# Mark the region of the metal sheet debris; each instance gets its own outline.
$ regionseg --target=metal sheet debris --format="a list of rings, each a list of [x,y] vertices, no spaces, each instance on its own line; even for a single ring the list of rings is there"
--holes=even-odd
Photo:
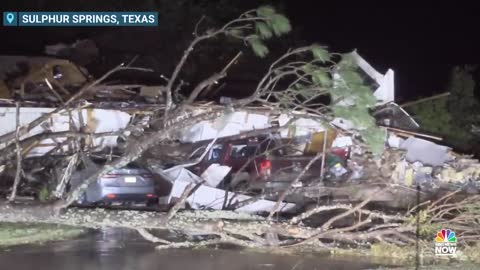
[[[52,133],[57,132],[70,131],[70,120],[72,121],[74,129],[81,130],[86,133],[95,133],[114,132],[123,130],[131,120],[131,116],[127,113],[115,110],[93,109],[75,109],[71,110],[71,119],[69,113],[65,111],[55,114],[47,121],[31,130],[30,132],[21,137],[21,139],[47,132]],[[0,109],[0,136],[15,131],[16,127],[16,108],[12,107],[4,107]],[[20,107],[20,125],[22,126],[32,122],[39,117],[55,110],[55,108],[28,108]],[[58,145],[66,141],[66,138],[56,138],[55,141],[51,139],[46,139],[41,141],[26,154],[27,157],[37,156],[41,156],[53,149]],[[112,135],[90,139],[90,146],[94,148],[100,149],[111,146],[116,146],[118,136]],[[3,149],[5,145],[0,145]],[[64,145],[64,150],[68,147]]]
[[[238,194],[231,192],[227,192],[224,190],[211,187],[202,184],[196,191],[187,198],[187,201],[192,209],[208,209],[221,210],[225,201],[233,204],[237,202],[242,202],[253,198],[250,196]],[[259,200],[234,210],[240,212],[253,213],[268,212],[274,208],[276,202],[267,200]],[[179,198],[189,183],[190,182],[181,180],[179,181],[175,181],[169,199],[170,204],[175,198]],[[280,212],[287,212],[295,207],[295,204],[289,203],[281,203],[280,208]]]
[[[237,135],[243,132],[270,128],[274,126],[272,122],[277,121],[280,126],[286,125],[293,117],[285,114],[277,116],[267,114],[255,113],[244,111],[237,111],[211,121],[202,121],[185,129],[182,133],[181,142],[194,142],[207,140]],[[323,131],[324,129],[321,122],[305,118],[299,118],[293,120],[289,125],[280,131],[280,136],[283,138],[291,138],[295,137],[308,136],[315,132]]]
[[[394,133],[390,133],[387,140],[389,148],[390,147],[395,148],[399,148],[402,143],[405,140],[399,137],[395,134]]]
[[[169,182],[174,183],[180,181],[182,181],[190,183],[199,183],[203,181],[202,178],[196,175],[190,171],[182,167],[176,167],[176,168],[169,170],[168,169],[162,172],[161,172],[164,176]]]
[[[333,140],[332,147],[334,147],[343,148],[348,147],[353,145],[353,141],[351,137],[349,136],[337,136],[334,141]]]
[[[451,160],[453,158],[447,152],[451,149],[447,147],[439,145],[429,141],[413,137],[410,137],[400,145],[400,148],[407,151],[406,156],[406,160],[412,163],[418,161],[424,164],[424,165],[439,166],[443,165],[446,162]]]
[[[213,163],[215,164],[212,164],[202,173],[200,177],[211,187],[217,187],[219,184],[231,170],[232,168],[227,166],[223,166],[219,164]]]
[[[220,138],[239,134],[242,132],[258,129],[264,129],[270,127],[268,116],[264,115],[248,113],[249,112],[235,112],[223,117],[219,118],[214,121],[202,121],[189,127],[182,133],[182,142],[193,142],[213,139],[218,136]]]

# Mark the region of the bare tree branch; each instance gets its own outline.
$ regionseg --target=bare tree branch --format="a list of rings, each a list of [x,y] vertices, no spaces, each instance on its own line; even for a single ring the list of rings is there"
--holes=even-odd
[[[101,83],[113,74],[125,70],[151,71],[152,70],[142,68],[138,68],[126,66],[119,65],[105,74],[100,78],[89,84],[83,87],[74,95],[64,102],[64,104],[51,112],[43,115],[39,117],[31,122],[21,127],[19,132],[19,136],[21,137],[28,133],[34,128],[42,123],[54,115],[66,109],[71,104],[76,101],[89,91],[90,91],[96,86]],[[5,143],[7,146],[11,144],[15,137],[16,132],[13,132],[0,136],[0,143]]]
[[[175,204],[169,211],[167,215],[166,222],[167,222],[173,218],[178,211],[185,203],[189,196],[203,184],[203,180],[202,182],[198,183],[194,186],[193,183],[189,183],[183,192],[180,198]]]
[[[9,199],[10,203],[14,201],[16,196],[22,170],[22,152],[21,154],[22,149],[19,142],[20,132],[20,105],[17,101],[16,106],[16,133],[15,144],[16,150],[15,150],[17,158],[16,172],[14,181],[11,194]]]
[[[222,72],[222,73],[215,74],[206,79],[197,85],[188,98],[185,102],[185,104],[190,104],[194,102],[195,100],[205,88],[215,83],[226,76],[226,73]]]
[[[27,148],[36,143],[42,141],[46,139],[63,138],[94,138],[106,136],[117,136],[122,134],[122,131],[115,132],[93,133],[82,133],[78,132],[64,131],[65,132],[45,133],[41,133],[27,138],[19,142],[21,148]],[[14,144],[0,150],[0,164],[4,164],[6,162],[10,161],[13,156],[15,152],[16,147]]]
[[[374,194],[371,196],[370,196],[353,208],[341,214],[335,216],[330,219],[322,225],[322,229],[325,230],[329,229],[332,224],[336,221],[348,216],[353,213],[361,209],[362,208],[371,201],[374,195]]]
[[[75,153],[75,154],[71,156],[69,162],[67,166],[63,172],[62,176],[54,192],[54,196],[58,198],[62,198],[65,192],[65,189],[71,178],[73,171],[75,168],[77,164],[79,156],[79,153]]]
[[[148,230],[144,228],[134,228],[143,238],[153,243],[160,243],[168,245],[172,243],[171,242],[166,240],[161,239],[148,232]]]
[[[322,212],[342,209],[345,210],[350,210],[353,208],[351,205],[339,204],[332,205],[320,205],[314,208],[300,214],[292,218],[290,221],[291,224],[296,224],[314,215]],[[373,218],[378,218],[382,219],[386,221],[396,220],[398,221],[405,220],[408,218],[401,216],[395,216],[389,215],[379,212],[372,211],[364,209],[359,209],[358,212],[368,215]]]
[[[317,239],[331,235],[335,235],[342,234],[346,232],[354,230],[359,228],[372,222],[368,216],[365,220],[358,222],[351,226],[342,228],[338,228],[329,230],[322,231],[312,236],[293,245],[290,247],[304,245],[308,243],[310,243],[317,240]]]
[[[290,190],[290,188],[296,184],[310,168],[321,156],[325,154],[326,153],[318,153],[314,158],[310,160],[308,164],[305,167],[299,174],[287,187],[282,193],[277,200],[275,205],[270,212],[268,217],[270,220],[273,216],[278,210],[282,202],[285,198]]]

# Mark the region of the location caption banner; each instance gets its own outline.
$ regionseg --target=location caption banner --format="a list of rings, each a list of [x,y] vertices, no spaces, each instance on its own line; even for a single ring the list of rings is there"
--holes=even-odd
[[[3,12],[3,26],[23,26],[27,27],[52,26],[158,26],[158,12]]]

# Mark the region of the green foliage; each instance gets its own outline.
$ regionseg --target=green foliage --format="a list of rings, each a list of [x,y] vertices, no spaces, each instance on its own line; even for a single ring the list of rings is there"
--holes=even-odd
[[[243,30],[239,29],[231,29],[230,31],[229,29],[229,34],[233,36],[242,36],[244,34]]]
[[[305,100],[306,99],[312,98],[316,96],[316,92],[309,89],[298,88],[297,91],[298,95],[302,96]]]
[[[289,20],[284,15],[277,13],[273,7],[269,6],[263,6],[256,9],[256,14],[259,18],[258,21],[255,21],[253,26],[255,29],[255,34],[247,37],[246,39],[252,48],[253,52],[259,57],[263,58],[270,52],[266,46],[262,41],[272,38],[274,35],[278,37],[291,31],[291,26]]]
[[[436,235],[436,233],[442,229],[443,227],[443,225],[437,223],[433,223],[431,224],[421,224],[419,228],[419,235],[421,239],[429,240],[433,240]]]
[[[304,76],[309,75],[310,82],[297,83],[294,87],[299,96],[306,98],[313,97],[319,94],[319,91],[325,91],[330,95],[331,101],[329,108],[334,117],[342,118],[351,122],[358,131],[371,151],[375,154],[382,152],[384,148],[384,144],[386,136],[386,131],[377,126],[375,120],[371,115],[369,109],[376,104],[376,100],[371,89],[365,83],[363,79],[358,72],[358,68],[353,60],[346,56],[346,60],[330,66],[320,65],[310,62],[299,68],[305,73]],[[325,62],[331,58],[331,54],[324,48],[314,44],[312,51],[313,58]],[[292,102],[290,99],[284,99],[281,95],[278,99],[282,104]]]
[[[341,68],[343,69],[339,69],[338,74],[339,72],[340,77],[344,80],[347,85],[361,85],[363,84],[363,80],[361,76],[355,70],[351,68]]]
[[[254,53],[258,56],[262,58],[263,58],[267,55],[269,51],[260,38],[256,35],[253,35],[248,38],[248,41]]]
[[[312,64],[304,64],[306,65],[302,66],[302,70],[307,74],[312,74],[318,67]]]
[[[274,14],[272,17],[268,18],[267,23],[273,30],[274,34],[278,37],[291,31],[291,26],[289,21],[284,15],[278,14]]]
[[[316,44],[312,46],[312,50],[311,50],[314,57],[316,59],[324,63],[330,60],[330,54],[326,48]]]
[[[458,147],[471,150],[471,146],[476,143],[475,135],[471,133],[471,127],[480,123],[479,115],[480,111],[480,104],[474,94],[475,86],[475,82],[472,75],[472,68],[467,66],[465,67],[457,67],[453,69],[448,89],[450,96],[420,103],[406,108],[418,121],[423,130],[427,131],[444,137],[446,141]]]
[[[300,50],[296,57],[303,59],[293,63],[295,67],[295,72],[286,72],[289,76],[293,73],[303,77],[293,86],[295,92],[287,91],[270,93],[269,97],[275,98],[281,107],[290,108],[298,104],[299,100],[309,100],[325,93],[330,95],[332,102],[330,108],[335,117],[340,117],[350,121],[360,130],[367,144],[371,148],[372,152],[377,153],[383,150],[385,135],[385,131],[378,128],[375,124],[374,118],[369,114],[369,108],[375,105],[376,101],[372,91],[365,84],[358,72],[354,60],[347,55],[337,64],[331,62],[332,54],[324,47],[314,43],[309,49],[314,60],[304,61],[304,50]],[[280,36],[291,31],[291,26],[289,21],[284,15],[278,14],[272,6],[262,6],[256,10],[257,20],[253,24],[255,34],[251,35],[246,38],[254,53],[262,59],[270,52],[264,41],[275,36]],[[274,74],[278,75],[286,71],[283,69],[274,70]],[[334,72],[338,73],[339,79],[335,79]],[[284,68],[288,69],[292,67],[285,64]],[[302,66],[296,66],[299,63],[307,63]],[[301,107],[306,105],[301,103]]]
[[[9,223],[0,223],[0,247],[11,246],[25,244],[43,243],[49,241],[55,241],[68,239],[76,237],[86,232],[87,231],[81,228],[59,225],[41,224]]]
[[[380,154],[384,150],[384,146],[387,134],[385,130],[376,126],[372,126],[368,128],[363,130],[360,130],[360,134],[365,141],[370,150],[373,154]]]
[[[337,85],[333,86],[336,88],[330,90],[330,95],[334,106],[339,102],[346,98],[347,97],[351,96],[352,90],[351,92],[351,88],[346,87],[342,87],[337,84]],[[334,83],[336,83],[338,82],[336,79]]]
[[[294,89],[300,90],[306,87],[304,85],[300,83],[296,83],[294,86]]]
[[[263,22],[258,22],[254,25],[256,25],[256,29],[258,34],[263,38],[261,39],[268,39],[272,37],[273,35],[272,31],[271,30],[267,24]]]
[[[41,202],[45,202],[49,200],[50,196],[50,191],[46,184],[39,190],[38,198]]]
[[[357,71],[356,64],[347,54],[337,66],[337,72],[338,76],[335,80],[330,92],[332,99],[334,103],[331,107],[335,116],[351,121],[354,126],[358,129],[360,134],[372,153],[377,154],[381,153],[384,148],[384,144],[386,136],[386,131],[377,126],[374,119],[370,114],[369,109],[376,104],[376,100],[371,89],[366,85],[363,79]]]
[[[372,90],[370,87],[363,85],[359,85],[356,87],[356,91],[355,100],[357,104],[362,104],[362,106],[364,106],[368,108],[373,107],[376,103],[377,102]]]
[[[453,118],[455,118],[456,124],[460,127],[464,127],[469,130],[472,124],[478,124],[479,122],[478,114],[480,113],[480,103],[476,98],[474,93],[475,89],[475,82],[472,74],[473,68],[469,66],[457,67],[453,70],[449,87],[450,94],[447,108],[451,113]]]
[[[354,67],[356,66],[356,64],[355,60],[352,55],[348,54],[343,54],[342,57],[341,61],[338,64],[338,69],[342,69]]]
[[[276,12],[274,8],[272,6],[266,5],[267,6],[262,6],[257,9],[256,11],[258,16],[268,18],[274,15]]]
[[[327,87],[331,86],[332,83],[331,76],[328,71],[328,70],[322,67],[311,64],[305,64],[302,68],[303,71],[307,74],[311,76],[311,79],[313,83],[319,86]]]
[[[331,80],[330,76],[326,71],[321,69],[317,69],[311,73],[312,77],[312,81],[316,84],[322,86],[327,87],[331,86],[332,81]]]
[[[267,38],[272,37],[272,32],[278,37],[291,31],[291,26],[290,22],[287,17],[281,14],[277,13],[273,7],[269,6],[263,6],[258,8],[256,12],[258,16],[266,22],[261,24],[259,23],[256,24],[257,31],[262,37]]]
[[[417,105],[413,106],[408,109],[414,116],[419,122],[422,128],[432,133],[437,134],[447,134],[452,131],[453,118],[450,112],[448,111],[447,106],[448,98],[442,98],[435,100],[430,101]]]
[[[368,110],[360,106],[354,105],[349,106],[337,105],[332,106],[332,111],[334,112],[335,116],[343,118],[352,122],[352,123],[357,129],[362,130],[375,126],[375,122],[373,117],[369,114]]]
[[[424,210],[419,210],[421,211],[418,211],[417,215],[414,215],[410,216],[408,220],[407,221],[408,224],[412,226],[416,225],[417,221],[417,216],[419,220],[418,221],[420,224],[424,224],[429,218],[428,211]]]
[[[476,243],[476,244],[469,246],[467,246],[465,247],[463,252],[466,257],[471,261],[474,263],[478,264],[476,265],[480,264],[480,243]]]
[[[473,216],[479,216],[480,218],[480,201],[475,201],[465,206],[465,211],[472,215]]]
[[[376,257],[383,258],[402,259],[406,259],[415,258],[416,253],[415,255],[416,250],[411,248],[410,246],[399,246],[391,244],[383,243],[375,243],[370,246],[370,249],[371,255]]]

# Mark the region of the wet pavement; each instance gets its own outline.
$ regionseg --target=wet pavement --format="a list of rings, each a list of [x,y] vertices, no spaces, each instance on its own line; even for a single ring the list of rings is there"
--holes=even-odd
[[[51,243],[40,246],[20,246],[0,250],[0,269],[29,270],[98,270],[145,270],[149,269],[176,270],[184,269],[205,270],[222,269],[226,270],[249,269],[277,269],[281,270],[324,269],[346,269],[350,270],[363,269],[377,269],[379,265],[352,258],[343,259],[324,257],[319,255],[309,254],[302,256],[281,255],[249,252],[240,250],[210,249],[199,249],[195,250],[185,249],[165,250],[157,251],[152,244],[142,239],[133,231],[117,229],[108,229],[86,235],[74,240]]]

